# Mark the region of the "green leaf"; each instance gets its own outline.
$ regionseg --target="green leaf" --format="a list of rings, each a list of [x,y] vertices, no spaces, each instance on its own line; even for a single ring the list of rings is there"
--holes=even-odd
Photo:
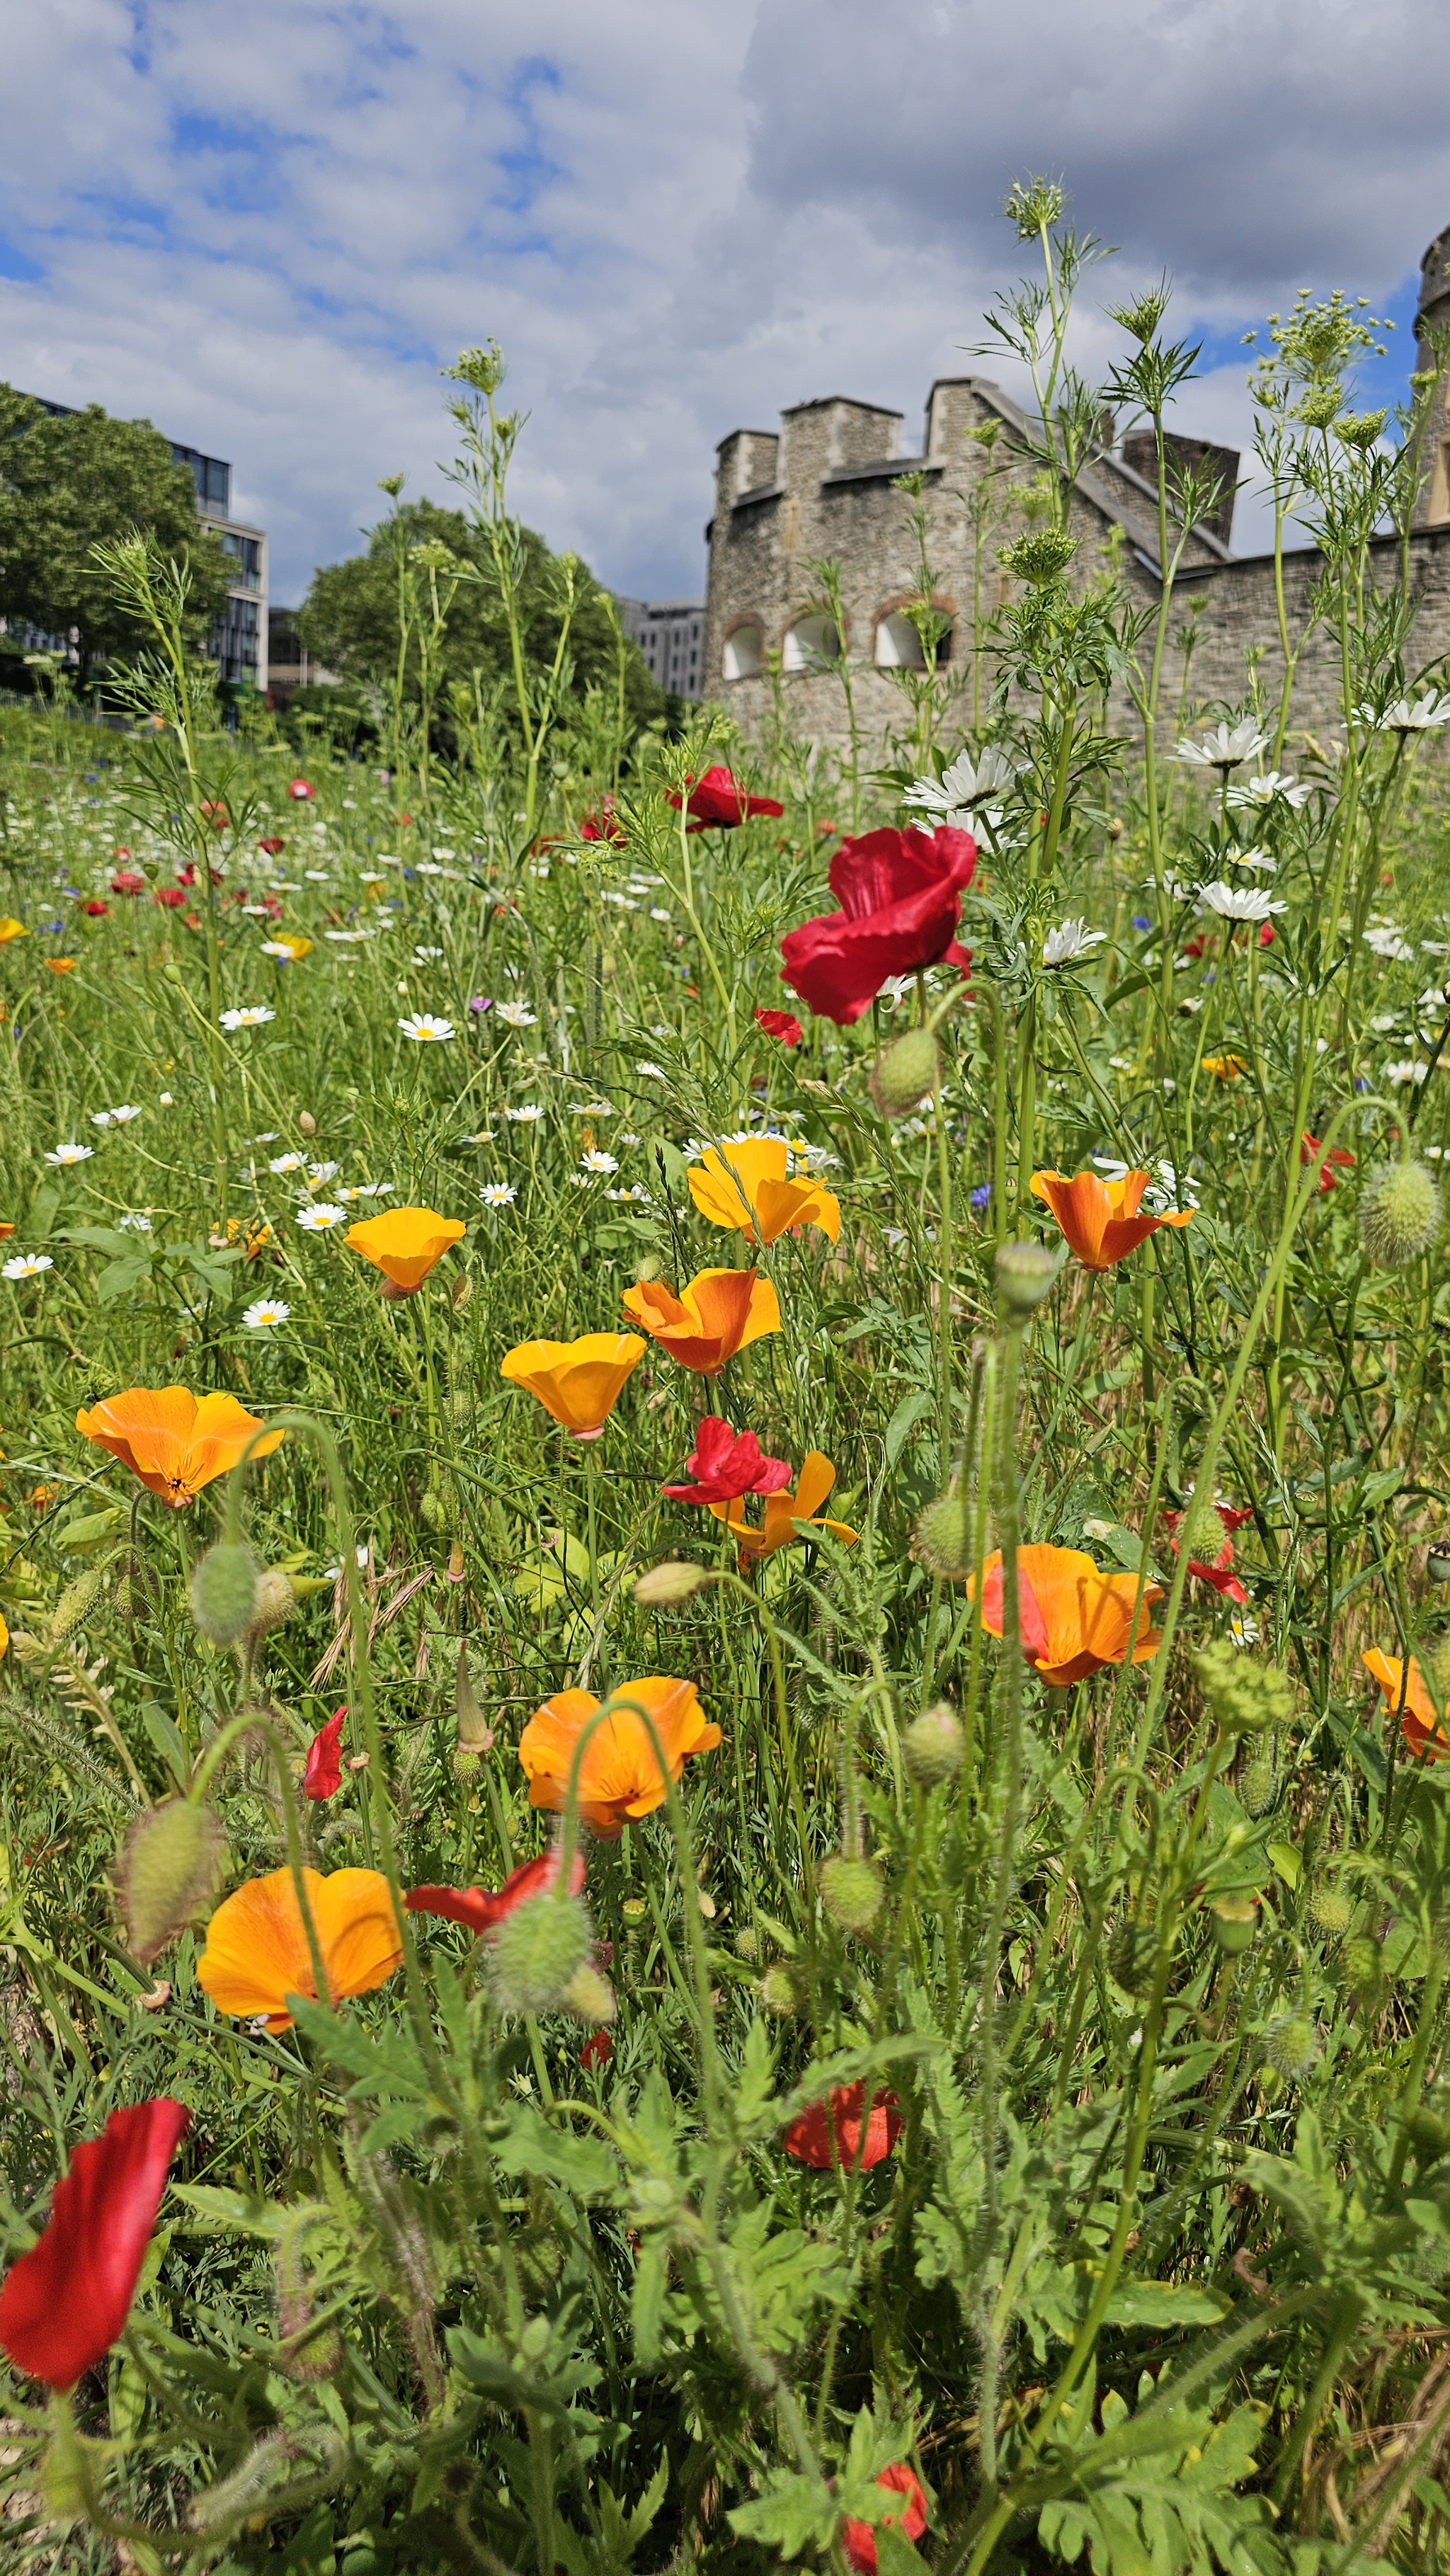
[[[822,2480],[797,2473],[784,2473],[769,2479],[764,2493],[751,2503],[731,2510],[727,2517],[737,2535],[778,2549],[783,2557],[790,2560],[812,2541],[822,2552],[829,2547],[839,2516],[835,2498]]]
[[[1292,1890],[1298,1888],[1302,1875],[1302,1857],[1296,1848],[1282,1841],[1272,1841],[1267,1846],[1268,1856],[1278,1874]]]
[[[185,1743],[173,1720],[156,1701],[148,1699],[141,1702],[141,1716],[150,1740],[170,1772],[178,1787],[184,1789],[190,1772],[190,1764]]]
[[[884,1438],[884,1449],[888,1466],[895,1467],[915,1425],[933,1406],[934,1398],[929,1391],[910,1392],[898,1402],[888,1422]]]
[[[1230,2312],[1232,2302],[1215,2292],[1182,2284],[1145,2280],[1120,2280],[1112,2293],[1106,2312],[1106,2324],[1119,2327],[1145,2327],[1158,2329],[1218,2323]]]

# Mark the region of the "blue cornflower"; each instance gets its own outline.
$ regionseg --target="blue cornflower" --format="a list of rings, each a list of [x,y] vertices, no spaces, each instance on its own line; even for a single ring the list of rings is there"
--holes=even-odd
[[[985,1182],[972,1189],[970,1196],[971,1207],[978,1209],[987,1205],[991,1197],[991,1182]]]
[[[1142,931],[1150,929],[1152,925],[1149,917],[1144,915],[1132,916],[1131,925],[1135,930]]]

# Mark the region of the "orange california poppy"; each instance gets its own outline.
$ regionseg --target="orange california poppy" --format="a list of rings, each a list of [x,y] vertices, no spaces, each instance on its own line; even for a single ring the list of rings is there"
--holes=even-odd
[[[672,1781],[678,1784],[686,1757],[713,1749],[721,1742],[721,1728],[705,1719],[692,1681],[651,1676],[620,1685],[606,1705],[609,1712],[589,1737],[580,1765],[578,1785],[579,1813],[601,1838],[617,1839],[626,1821],[652,1812],[665,1801],[666,1787],[651,1737],[631,1701],[649,1710]],[[587,1691],[575,1689],[557,1693],[534,1713],[520,1738],[519,1757],[530,1782],[530,1804],[555,1810],[565,1807],[575,1747],[601,1702]]]
[[[837,1198],[812,1178],[787,1179],[789,1144],[781,1138],[750,1138],[707,1147],[701,1169],[692,1168],[686,1176],[696,1209],[713,1224],[739,1229],[752,1244],[770,1245],[781,1235],[814,1224],[835,1243],[840,1232],[840,1208]]]
[[[812,1528],[825,1528],[848,1546],[854,1544],[859,1533],[844,1523],[817,1517],[837,1478],[833,1462],[814,1449],[806,1454],[793,1492],[788,1490],[764,1496],[764,1525],[754,1526],[744,1518],[742,1502],[711,1504],[712,1515],[725,1523],[744,1554],[763,1557],[809,1534]]]
[[[782,1327],[775,1286],[752,1270],[709,1269],[697,1274],[677,1296],[660,1281],[642,1282],[623,1293],[625,1310],[666,1352],[690,1370],[714,1377],[741,1348]]]
[[[12,1237],[16,1229],[14,1223],[6,1222],[0,1222],[0,1240]]]
[[[13,916],[0,917],[0,944],[5,944],[28,935],[27,926]]]
[[[1210,1058],[1206,1056],[1202,1059],[1203,1070],[1213,1075],[1222,1083],[1231,1083],[1240,1079],[1248,1070],[1247,1060],[1237,1055],[1226,1054]]]
[[[1129,1658],[1130,1630],[1139,1583],[1136,1574],[1103,1574],[1084,1551],[1031,1544],[1017,1550],[1020,1632],[1023,1652],[1046,1683],[1062,1688],[1109,1664],[1120,1664]],[[1003,1635],[1003,1570],[999,1550],[985,1560],[981,1624],[993,1635]],[[1161,1642],[1161,1633],[1151,1628],[1148,1606],[1162,1595],[1162,1586],[1150,1582],[1144,1588],[1137,1635],[1130,1648],[1133,1663],[1153,1657]],[[966,1583],[967,1598],[974,1597],[975,1577]]]
[[[1087,1171],[1070,1180],[1055,1171],[1038,1171],[1031,1176],[1030,1191],[1049,1207],[1072,1251],[1086,1268],[1098,1272],[1111,1268],[1162,1226],[1183,1227],[1190,1223],[1194,1210],[1175,1211],[1156,1216],[1137,1213],[1151,1175],[1138,1169],[1109,1184]]]
[[[1406,1685],[1403,1660],[1373,1648],[1362,1653],[1361,1661],[1382,1690],[1387,1711],[1399,1714],[1404,1740],[1415,1755],[1435,1762],[1445,1756],[1446,1736],[1417,1660],[1412,1657]]]
[[[575,1438],[590,1440],[598,1438],[624,1384],[648,1346],[638,1334],[596,1333],[581,1336],[569,1343],[547,1340],[527,1341],[507,1351],[500,1365],[501,1376],[528,1389]]]
[[[384,1273],[384,1294],[409,1295],[416,1292],[438,1261],[467,1232],[464,1221],[445,1218],[431,1209],[406,1207],[388,1210],[350,1227],[345,1238],[347,1245]]]
[[[236,2017],[265,2016],[268,2030],[279,2031],[291,2026],[288,1996],[317,2000],[310,1951],[291,1869],[283,1868],[243,1883],[212,1913],[195,1975],[220,2011]],[[331,2001],[371,1991],[386,1981],[401,1963],[402,1946],[388,1881],[382,1873],[367,1869],[344,1869],[325,1876],[309,1868],[302,1871]]]
[[[229,1394],[214,1393],[198,1398],[184,1387],[174,1385],[158,1390],[133,1387],[76,1414],[76,1428],[88,1439],[109,1450],[173,1508],[185,1507],[205,1485],[234,1467],[262,1422]],[[271,1453],[286,1435],[279,1429],[266,1433],[252,1452],[253,1458]]]
[[[0,1614],[0,1660],[2,1660],[8,1649],[10,1638],[9,1626]]]
[[[70,957],[52,957],[45,961],[49,971],[57,975],[65,975],[74,970],[77,963],[77,959]]]

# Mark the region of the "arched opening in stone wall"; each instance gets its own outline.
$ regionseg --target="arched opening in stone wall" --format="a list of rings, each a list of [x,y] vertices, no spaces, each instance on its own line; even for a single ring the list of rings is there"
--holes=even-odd
[[[796,619],[786,632],[781,665],[786,673],[816,671],[839,657],[840,641],[834,621],[824,613],[811,613]]]
[[[925,668],[925,657],[920,635],[909,617],[904,612],[898,611],[881,617],[876,625],[874,659],[877,668],[921,670]]]
[[[723,675],[727,682],[758,676],[762,666],[764,644],[763,631],[760,621],[747,619],[736,625],[725,639],[722,659]]]

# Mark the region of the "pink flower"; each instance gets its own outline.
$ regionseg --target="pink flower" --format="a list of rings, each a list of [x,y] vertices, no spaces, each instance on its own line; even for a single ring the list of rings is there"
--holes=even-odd
[[[693,1484],[665,1485],[661,1490],[672,1499],[704,1506],[729,1503],[750,1494],[768,1495],[784,1491],[790,1485],[792,1472],[789,1462],[762,1455],[757,1435],[750,1431],[737,1434],[723,1418],[705,1417],[698,1426],[696,1447],[686,1460],[687,1473],[696,1480]]]

